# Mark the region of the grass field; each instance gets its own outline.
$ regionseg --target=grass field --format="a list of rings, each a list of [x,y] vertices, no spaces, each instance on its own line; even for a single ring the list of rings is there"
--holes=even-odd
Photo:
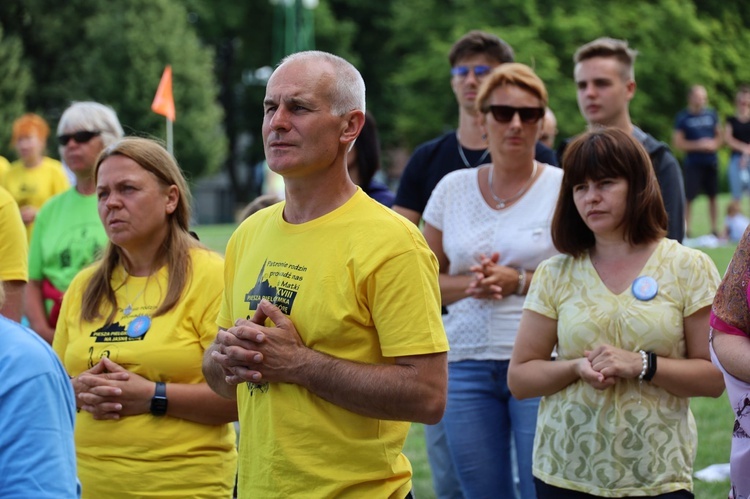
[[[691,401],[691,406],[698,428],[699,440],[694,470],[700,470],[712,464],[728,462],[731,436],[734,418],[725,393],[719,399],[696,398]],[[431,474],[426,455],[422,425],[414,424],[406,443],[405,452],[412,464],[414,471],[413,479],[415,496],[421,499],[431,499],[435,497],[431,481]],[[202,241],[210,247],[222,253],[235,225],[213,225],[211,226],[199,226],[195,229]],[[692,234],[697,235],[710,233],[707,202],[704,196],[695,201],[693,208]],[[729,489],[729,482],[706,483],[696,479],[694,490],[696,499],[721,498],[726,497]],[[703,250],[712,258],[721,274],[725,271],[734,251],[733,245]],[[729,198],[725,195],[719,199],[719,212],[721,221]]]

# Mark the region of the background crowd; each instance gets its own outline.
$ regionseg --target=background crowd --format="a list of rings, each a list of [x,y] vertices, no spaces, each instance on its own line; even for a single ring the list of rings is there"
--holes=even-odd
[[[458,128],[416,147],[395,194],[374,177],[380,168],[380,143],[373,115],[365,112],[363,77],[345,60],[315,51],[286,58],[267,83],[262,134],[269,168],[284,179],[284,200],[256,213],[256,202],[228,246],[226,264],[190,233],[190,189],[177,163],[156,141],[125,136],[114,109],[95,102],[73,102],[58,121],[57,137],[64,165],[44,156],[49,127],[39,115],[27,114],[15,120],[12,140],[19,157],[0,178],[9,196],[1,207],[13,231],[11,269],[3,269],[8,317],[26,321],[54,349],[70,380],[58,396],[75,399],[77,474],[84,497],[139,497],[156,489],[175,497],[229,497],[239,460],[239,496],[282,491],[292,496],[310,487],[322,494],[386,493],[394,497],[411,497],[410,471],[401,451],[407,428],[394,421],[423,422],[438,497],[690,497],[696,433],[688,398],[721,395],[726,382],[739,425],[733,445],[732,497],[746,496],[742,435],[745,413],[748,282],[729,273],[723,283],[707,255],[681,245],[696,195],[709,195],[712,232],[719,236],[717,207],[719,147],[731,146],[730,181],[736,215],[742,215],[741,195],[749,189],[750,89],[738,89],[736,115],[723,122],[709,106],[703,85],[689,87],[687,107],[675,117],[672,146],[686,154],[682,169],[668,146],[632,123],[629,106],[636,93],[635,50],[622,40],[602,37],[582,46],[572,55],[577,103],[587,126],[553,150],[540,140],[555,135],[547,87],[531,67],[514,62],[513,48],[493,34],[471,30],[451,47],[449,80],[458,108]],[[333,447],[372,450],[356,458],[339,455],[331,473],[321,471],[309,453],[321,439]],[[306,279],[329,287],[333,302],[325,307],[298,292]],[[725,235],[739,241],[742,226],[728,221]],[[407,301],[408,314],[396,317],[397,294]],[[305,379],[292,366],[300,357],[308,361]],[[733,264],[743,276],[746,255],[739,250]],[[233,421],[239,419],[241,435],[238,460]],[[272,272],[273,264],[298,272]],[[716,332],[709,347],[709,319]],[[3,321],[3,332],[20,327]],[[589,459],[614,448],[606,459]],[[347,279],[333,278],[343,266]]]

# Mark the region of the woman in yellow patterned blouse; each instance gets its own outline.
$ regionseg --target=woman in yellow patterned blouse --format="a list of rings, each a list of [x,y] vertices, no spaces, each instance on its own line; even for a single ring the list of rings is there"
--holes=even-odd
[[[509,387],[516,398],[543,396],[538,417],[533,469],[539,498],[641,497],[692,498],[692,470],[697,441],[696,426],[689,407],[689,396],[719,396],[724,388],[720,372],[711,364],[708,347],[708,324],[710,308],[720,277],[712,261],[704,254],[665,238],[667,217],[649,157],[637,141],[624,131],[608,129],[591,131],[579,137],[566,149],[564,178],[552,226],[553,241],[562,254],[545,261],[538,268],[526,300],[509,371]],[[557,360],[549,360],[556,345]]]

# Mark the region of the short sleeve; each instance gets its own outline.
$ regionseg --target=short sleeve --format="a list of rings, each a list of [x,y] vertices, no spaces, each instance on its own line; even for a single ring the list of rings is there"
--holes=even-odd
[[[683,316],[688,317],[703,308],[712,305],[720,282],[721,278],[715,265],[708,255],[696,250],[691,251],[693,257],[688,270],[690,273],[685,288],[685,299],[683,309]]]
[[[80,306],[76,306],[76,303],[80,303],[81,301],[78,291],[79,287],[80,273],[71,283],[63,298],[58,320],[55,329],[55,333],[53,337],[52,347],[55,352],[63,364],[65,364],[65,355],[69,341],[68,320],[78,320],[81,316]]]
[[[233,326],[233,292],[234,288],[236,244],[237,230],[228,241],[225,253],[223,277],[224,275],[224,290],[222,294],[215,323],[219,328],[228,329]]]
[[[68,179],[62,166],[60,164],[60,167],[53,170],[54,171],[52,195],[55,195],[64,192],[70,188],[70,183]]]
[[[558,304],[554,297],[557,296],[555,284],[558,282],[559,274],[558,268],[552,264],[554,260],[549,259],[542,262],[537,268],[533,275],[532,279],[524,304],[524,309],[527,309],[554,320],[558,320]]]
[[[445,208],[447,200],[446,199],[450,190],[448,186],[451,180],[451,176],[443,178],[438,184],[434,190],[428,201],[422,218],[428,223],[439,230],[443,230],[444,226]]]
[[[683,131],[685,113],[682,111],[676,115],[674,125],[674,129]]]
[[[34,228],[29,245],[29,279],[37,281],[41,281],[44,277],[43,270],[42,240],[47,231],[46,230],[47,225],[46,220],[47,218],[45,214],[47,211],[43,207],[36,216],[34,223]]]
[[[0,281],[28,281],[28,246],[26,230],[23,224],[20,213],[16,204],[4,189],[0,195]]]
[[[448,344],[441,317],[440,296],[438,281],[438,266],[434,254],[425,246],[420,246],[385,261],[368,279],[367,285],[368,301],[373,304],[372,316],[375,327],[378,332],[382,352],[385,357],[395,357],[443,352],[448,350]]]
[[[194,264],[203,268],[193,269],[193,273],[201,272],[200,285],[194,291],[203,302],[203,312],[199,317],[197,327],[201,345],[205,351],[215,339],[217,332],[217,318],[223,298],[223,259],[217,254],[208,252],[199,258],[194,260]]]
[[[425,174],[427,157],[424,146],[420,146],[413,154],[407,163],[401,176],[394,203],[392,204],[422,213],[427,201],[424,197],[424,192],[426,181]]]

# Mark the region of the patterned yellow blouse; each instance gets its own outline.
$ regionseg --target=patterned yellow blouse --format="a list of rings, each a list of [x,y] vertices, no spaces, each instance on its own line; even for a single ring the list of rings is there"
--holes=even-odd
[[[678,397],[650,383],[629,379],[619,381],[611,388],[599,390],[580,380],[553,395],[543,398],[540,406],[535,441],[533,473],[539,479],[554,486],[604,497],[655,495],[683,489],[692,490],[692,470],[697,442],[697,431],[687,398]],[[609,344],[629,351],[650,350],[662,357],[685,358],[687,353],[682,319],[711,304],[720,280],[716,267],[706,254],[683,246],[671,240],[662,239],[640,274],[656,279],[658,294],[649,301],[638,300],[629,289],[616,296],[602,283],[587,254],[578,260],[564,254],[544,261],[535,273],[524,307],[557,321],[559,359],[577,359],[601,344]]]

